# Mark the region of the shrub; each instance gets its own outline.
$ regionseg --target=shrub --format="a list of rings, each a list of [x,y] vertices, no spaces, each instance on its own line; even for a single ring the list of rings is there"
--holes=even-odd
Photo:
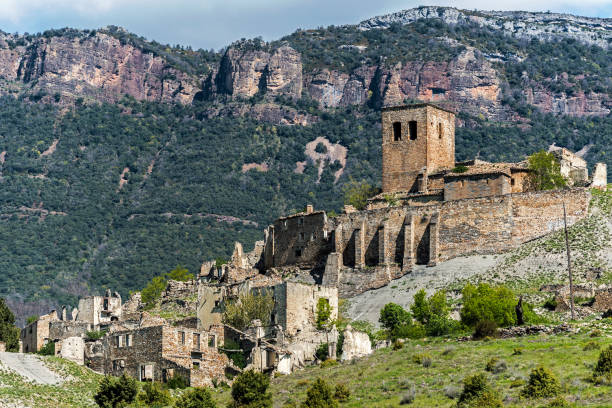
[[[318,329],[321,330],[325,329],[327,326],[331,317],[332,309],[329,303],[329,300],[325,298],[319,298],[317,305],[316,316],[316,324]]]
[[[145,308],[149,309],[153,307],[158,299],[160,298],[162,293],[165,289],[167,284],[166,278],[163,276],[158,276],[153,278],[141,292],[141,298]]]
[[[328,343],[321,343],[317,348],[315,352],[315,355],[318,360],[322,361],[326,361],[329,357],[329,347]]]
[[[86,336],[87,340],[89,340],[93,341],[101,339],[106,333],[106,331],[104,330],[100,330],[98,331],[88,331],[86,332]]]
[[[341,383],[337,384],[335,388],[334,397],[337,401],[342,402],[347,402],[350,397],[350,392],[348,388],[345,384]]]
[[[416,390],[414,386],[412,386],[402,397],[400,401],[400,405],[408,405],[413,403],[415,399],[416,395]]]
[[[242,369],[246,367],[247,363],[245,355],[242,351],[228,351],[231,350],[240,350],[240,344],[232,339],[226,338],[223,347],[218,350],[227,355],[230,360],[238,367]]]
[[[457,399],[461,394],[461,389],[455,386],[451,385],[444,387],[443,391],[446,397],[450,399]]]
[[[187,391],[182,394],[181,397],[176,400],[174,406],[176,408],[216,408],[216,404],[212,398],[209,390],[205,388],[195,388]]]
[[[604,378],[609,380],[612,376],[612,345],[602,351],[601,351],[596,365],[593,372],[593,378],[597,381],[603,377]]]
[[[488,361],[486,365],[485,370],[494,374],[498,374],[507,370],[507,366],[506,362],[497,358],[493,357]]]
[[[138,385],[136,380],[124,374],[119,378],[107,376],[101,381],[98,391],[94,396],[94,400],[100,407],[107,408],[112,408],[121,407],[131,403],[134,401],[138,392]]]
[[[327,368],[335,366],[339,364],[337,360],[333,359],[328,359],[324,361],[323,361],[320,366],[322,368]]]
[[[54,356],[55,354],[55,342],[51,341],[49,341],[36,353],[40,355],[50,356]]]
[[[162,385],[158,382],[148,382],[143,385],[141,393],[138,396],[138,400],[143,403],[150,407],[162,407],[170,404],[171,400],[171,397],[168,391],[162,387]]]
[[[352,205],[355,209],[360,210],[364,210],[367,204],[367,199],[373,196],[377,193],[376,189],[374,188],[366,182],[357,182],[351,178],[349,182],[345,185],[343,189],[344,195],[344,205]]]
[[[542,190],[548,190],[565,187],[567,182],[561,173],[559,162],[553,153],[542,150],[533,154],[528,157],[528,167],[531,171],[528,180],[530,188],[537,191]]]
[[[555,311],[558,304],[555,298],[553,297],[549,299],[545,301],[545,302],[543,305],[544,308],[550,311]]]
[[[516,388],[521,387],[525,385],[525,380],[521,379],[516,379],[512,381],[509,386],[511,387],[509,388]]]
[[[522,392],[522,395],[528,398],[542,398],[557,396],[561,390],[559,382],[552,372],[546,368],[541,366],[533,370],[530,375],[529,380]]]
[[[274,302],[272,294],[267,292],[258,294],[249,292],[239,296],[238,301],[231,301],[226,303],[223,315],[223,322],[240,330],[244,330],[253,320],[257,319],[261,321],[264,326],[268,326],[270,322],[272,310],[274,306]]]
[[[188,387],[188,382],[183,376],[177,375],[172,376],[174,377],[169,378],[166,384],[166,386],[170,389],[184,389]]]
[[[262,373],[259,373],[252,370],[248,370],[237,376],[232,386],[231,394],[234,402],[229,406],[235,408],[242,407],[265,408],[272,407],[272,397],[271,393],[267,392],[270,382],[269,377]]]
[[[432,359],[430,355],[423,355],[421,361],[421,363],[424,368],[428,368],[431,367],[432,363]]]
[[[458,165],[452,169],[452,172],[457,173],[463,173],[467,171],[468,169],[468,167],[463,165]]]
[[[592,338],[596,337],[600,337],[602,334],[602,332],[598,329],[593,330],[590,334],[591,339]]]
[[[503,404],[497,395],[491,388],[484,373],[480,373],[464,379],[464,386],[463,391],[459,397],[457,407],[469,407],[492,408],[503,407]]]
[[[460,313],[461,320],[466,326],[474,327],[479,321],[493,321],[500,327],[510,326],[516,324],[516,315],[515,308],[517,301],[513,293],[507,288],[503,286],[493,287],[487,284],[481,284],[477,286],[467,284],[462,291],[463,307]]]
[[[301,408],[334,408],[338,407],[338,403],[334,397],[334,392],[330,386],[321,378],[317,378],[310,388],[307,391],[307,396],[305,401],[301,404]]]
[[[547,408],[568,408],[571,406],[564,397],[560,396],[558,396],[549,403],[546,407]]]
[[[399,305],[394,303],[387,303],[383,308],[380,313],[379,321],[383,327],[391,333],[402,326],[411,325],[412,321],[411,314]]]
[[[425,327],[426,334],[432,336],[437,336],[449,334],[457,329],[457,324],[454,320],[450,319],[450,307],[448,303],[446,295],[444,291],[438,291],[428,298],[426,298],[426,293],[423,289],[415,294],[411,310],[413,318]]]
[[[523,353],[523,352],[522,348],[514,348],[513,351],[512,355],[522,355]]]
[[[399,338],[405,338],[418,339],[422,338],[426,336],[426,331],[425,327],[420,324],[413,324],[409,325],[403,325],[396,328],[390,333],[392,338],[396,339]]]
[[[26,320],[26,325],[28,325],[38,320],[39,316],[37,315],[31,315],[33,316],[29,316]]]
[[[610,309],[606,310],[602,315],[602,318],[612,318],[612,309]]]
[[[171,271],[166,275],[168,280],[183,281],[183,282],[188,281],[194,279],[194,275],[189,273],[187,268],[183,268],[182,266],[178,265],[177,264],[176,268]]]
[[[599,350],[600,349],[600,345],[596,342],[594,341],[590,341],[583,347],[583,351]]]
[[[392,349],[395,350],[399,350],[403,348],[404,344],[400,339],[395,339],[393,343]]]
[[[498,327],[496,322],[491,320],[483,320],[478,322],[475,326],[473,334],[473,338],[478,340],[479,339],[483,339],[488,337],[492,338],[497,337],[498,332],[497,331]]]

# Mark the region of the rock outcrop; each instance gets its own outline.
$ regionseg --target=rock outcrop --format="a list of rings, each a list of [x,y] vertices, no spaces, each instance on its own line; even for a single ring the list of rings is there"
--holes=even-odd
[[[199,82],[196,78],[170,66],[164,58],[146,52],[132,45],[124,44],[112,35],[99,31],[89,35],[80,31],[77,36],[65,35],[29,37],[0,33],[0,77],[4,80],[0,87],[0,93],[8,93],[11,89],[7,82],[20,86],[22,91],[33,94],[74,98],[83,97],[106,101],[116,101],[123,95],[128,95],[140,100],[190,103],[199,88]]]

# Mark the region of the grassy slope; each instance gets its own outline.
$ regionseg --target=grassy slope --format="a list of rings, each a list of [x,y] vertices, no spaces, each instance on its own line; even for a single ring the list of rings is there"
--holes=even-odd
[[[445,389],[452,387],[461,390],[463,377],[483,371],[488,360],[493,357],[504,359],[509,367],[504,373],[488,375],[505,401],[505,407],[535,407],[545,404],[546,400],[537,401],[521,399],[519,395],[522,387],[510,388],[511,383],[517,379],[527,380],[532,368],[542,364],[550,368],[558,377],[564,389],[564,395],[577,406],[603,407],[612,405],[611,386],[595,386],[587,380],[597,359],[599,351],[583,351],[584,345],[593,339],[603,346],[612,343],[608,336],[592,339],[587,334],[591,329],[584,329],[582,334],[549,336],[534,336],[515,339],[471,342],[459,342],[455,340],[437,339],[426,341],[408,341],[402,350],[394,351],[389,348],[376,351],[371,357],[329,368],[311,367],[291,375],[273,380],[272,390],[276,407],[281,407],[286,403],[298,403],[304,400],[308,384],[320,377],[333,384],[345,383],[351,391],[351,399],[340,406],[351,407],[397,407],[409,388],[414,385],[416,389],[416,398],[411,407],[451,407],[456,405],[456,401],[445,396]],[[411,361],[414,354],[431,354],[433,364],[428,369]],[[230,400],[229,391],[215,395],[221,407]],[[513,348],[523,348],[523,355],[513,355]]]
[[[408,341],[402,350],[381,349],[370,356],[352,363],[344,363],[331,368],[310,367],[289,376],[284,376],[274,379],[271,387],[275,408],[303,401],[309,384],[318,377],[322,377],[332,384],[345,383],[351,391],[351,398],[342,407],[397,407],[401,399],[414,384],[416,397],[412,407],[455,407],[456,401],[446,396],[444,392],[450,388],[461,389],[463,377],[483,371],[489,358],[496,357],[505,360],[509,369],[499,374],[487,374],[505,401],[505,407],[537,407],[545,405],[546,400],[527,400],[519,398],[522,387],[511,387],[511,383],[517,379],[526,380],[532,368],[542,364],[550,368],[558,377],[563,387],[564,396],[575,406],[604,407],[612,406],[612,386],[594,386],[588,379],[600,351],[583,351],[584,344],[594,340],[603,347],[612,344],[612,322],[605,321],[595,324],[605,333],[602,337],[590,338],[593,326],[583,328],[580,334],[548,336],[534,336],[514,339],[471,342],[460,342],[448,339],[437,339],[422,341]],[[84,407],[95,406],[92,398],[101,377],[84,368],[56,358],[46,358],[50,364],[74,379],[61,386],[38,386],[27,383],[17,376],[0,371],[0,406],[61,407]],[[231,397],[228,389],[217,389],[212,392],[219,407],[226,406]],[[427,368],[412,362],[414,354],[430,354],[433,366]],[[512,356],[514,348],[522,348],[524,354]]]

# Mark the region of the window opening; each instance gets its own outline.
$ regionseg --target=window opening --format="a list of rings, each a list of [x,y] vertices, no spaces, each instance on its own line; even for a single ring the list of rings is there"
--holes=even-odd
[[[417,122],[415,121],[409,121],[409,130],[410,140],[416,140],[417,138]]]
[[[396,141],[401,141],[401,122],[393,122],[393,140]]]

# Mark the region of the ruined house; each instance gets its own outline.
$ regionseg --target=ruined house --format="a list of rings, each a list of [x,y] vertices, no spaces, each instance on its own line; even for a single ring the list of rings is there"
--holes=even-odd
[[[35,321],[27,325],[21,330],[20,339],[22,344],[23,352],[28,353],[34,353],[40,350],[51,339],[50,334],[50,324],[53,322],[59,321],[56,310],[52,310],[49,314],[41,316]]]

